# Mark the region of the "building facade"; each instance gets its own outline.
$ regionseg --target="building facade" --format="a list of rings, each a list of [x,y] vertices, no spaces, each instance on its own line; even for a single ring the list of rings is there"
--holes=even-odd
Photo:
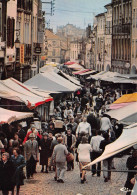
[[[131,49],[131,72],[132,74],[136,74],[137,72],[137,2],[136,0],[132,0],[132,39],[131,44],[132,42]]]
[[[54,34],[52,29],[46,29],[45,31],[45,35],[47,42],[47,51],[48,49],[47,61],[51,62],[60,63],[64,63],[66,58],[67,46],[67,39],[60,37],[55,34]]]
[[[104,59],[104,70],[109,71],[111,70],[111,61],[112,45],[112,7],[111,3],[109,4],[108,4],[104,7],[108,10],[107,11],[105,14],[105,44]]]
[[[78,40],[77,38],[77,40],[70,42],[70,61],[79,62],[79,61],[81,58],[82,44],[82,40]]]
[[[131,38],[132,32],[131,34],[132,22],[132,1],[130,0],[123,0],[125,1],[119,0],[112,0],[112,18],[113,16],[112,23],[112,66],[111,68],[113,72],[114,71],[124,74],[122,73],[130,73],[131,65]]]
[[[96,45],[96,70],[99,71],[104,71],[105,57],[105,13],[101,13],[101,14],[96,15],[97,24],[97,28],[96,41],[97,42]]]
[[[33,76],[32,71],[32,67],[35,66],[35,74],[37,73],[41,64],[41,56],[44,55],[44,36],[45,24],[44,15],[42,11],[42,4],[41,0],[0,0],[0,19],[1,17],[0,24],[0,79],[5,79],[11,77],[13,77],[23,82]]]

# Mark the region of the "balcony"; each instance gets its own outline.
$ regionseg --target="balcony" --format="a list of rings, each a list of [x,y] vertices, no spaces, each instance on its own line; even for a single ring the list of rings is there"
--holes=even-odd
[[[32,0],[17,0],[17,7],[18,11],[22,11],[21,12],[23,11],[30,12],[32,11]]]
[[[131,31],[131,24],[124,24],[122,25],[117,25],[113,26],[113,35],[130,35]]]

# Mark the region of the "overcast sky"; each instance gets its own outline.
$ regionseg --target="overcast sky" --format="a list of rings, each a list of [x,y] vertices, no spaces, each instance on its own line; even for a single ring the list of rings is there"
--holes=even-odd
[[[53,28],[55,32],[57,26],[64,25],[68,24],[68,23],[76,25],[78,27],[84,28],[85,29],[88,24],[93,24],[93,19],[96,14],[101,13],[105,11],[104,5],[105,5],[111,2],[111,0],[55,0],[55,7],[54,16],[50,16],[46,14],[46,22],[49,22],[50,19],[50,28]],[[50,11],[50,5],[48,4],[43,4],[43,10],[47,12],[45,13],[49,13]],[[42,0],[45,2],[49,2],[52,0]]]

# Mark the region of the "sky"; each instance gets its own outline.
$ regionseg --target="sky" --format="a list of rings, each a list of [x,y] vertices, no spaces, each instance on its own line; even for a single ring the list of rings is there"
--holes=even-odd
[[[111,0],[54,0],[55,2],[55,8],[54,15],[52,16],[48,15],[49,11],[50,13],[50,4],[46,3],[47,4],[43,4],[43,12],[44,10],[47,14],[45,16],[46,22],[47,23],[51,25],[47,27],[53,28],[54,32],[56,31],[57,26],[60,26],[68,24],[73,24],[80,28],[85,29],[88,25],[89,24],[93,25],[93,20],[94,16],[107,10],[103,6],[111,2]],[[52,0],[43,0],[43,2],[49,2]]]

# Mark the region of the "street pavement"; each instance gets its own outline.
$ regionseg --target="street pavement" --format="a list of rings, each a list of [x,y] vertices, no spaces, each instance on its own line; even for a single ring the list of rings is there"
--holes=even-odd
[[[34,176],[34,179],[27,180],[26,178],[25,182],[25,186],[21,186],[20,195],[122,195],[126,194],[125,192],[121,192],[120,189],[124,186],[125,180],[126,182],[127,173],[123,172],[113,172],[112,175],[111,181],[110,181],[106,183],[104,181],[103,174],[102,172],[101,177],[97,177],[97,176],[92,177],[91,171],[87,171],[87,181],[84,185],[80,183],[79,171],[79,167],[77,163],[75,163],[75,167],[73,171],[66,172],[65,177],[65,182],[64,184],[55,182],[54,179],[54,172],[44,173],[40,172],[41,168],[38,164],[37,168],[37,172]],[[121,158],[115,158],[114,163],[117,171],[118,170],[125,170],[126,168],[126,161],[128,156],[124,156]]]

